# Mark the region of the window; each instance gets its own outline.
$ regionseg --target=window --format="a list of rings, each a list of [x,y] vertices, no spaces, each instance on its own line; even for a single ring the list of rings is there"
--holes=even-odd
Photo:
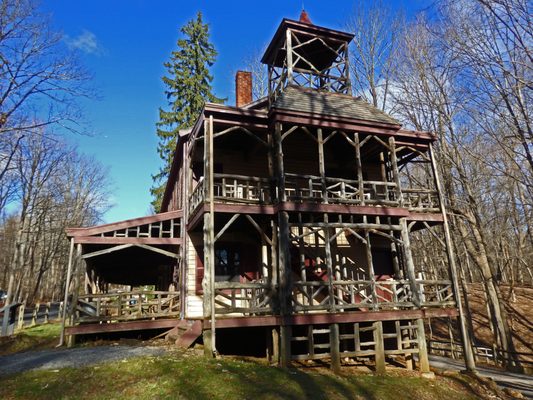
[[[215,281],[238,281],[239,279],[241,267],[241,257],[239,252],[233,249],[225,247],[221,247],[223,248],[215,249]]]

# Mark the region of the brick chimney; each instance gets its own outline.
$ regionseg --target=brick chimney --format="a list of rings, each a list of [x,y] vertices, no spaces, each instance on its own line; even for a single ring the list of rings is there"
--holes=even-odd
[[[252,73],[247,71],[238,71],[236,75],[236,106],[241,107],[252,102]]]

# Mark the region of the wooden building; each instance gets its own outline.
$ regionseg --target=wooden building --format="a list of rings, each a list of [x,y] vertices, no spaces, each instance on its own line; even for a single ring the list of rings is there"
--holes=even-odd
[[[86,267],[85,283],[74,281],[70,313],[65,332],[69,335],[140,329],[168,328],[182,347],[202,341],[207,355],[237,351],[263,354],[283,366],[295,360],[328,359],[334,371],[340,368],[341,360],[363,358],[373,360],[378,371],[384,371],[386,358],[391,357],[412,367],[413,353],[418,355],[420,371],[429,371],[423,319],[458,316],[457,282],[452,268],[444,277],[425,270],[423,262],[413,256],[410,243],[417,231],[425,230],[446,247],[450,259],[450,241],[432,145],[436,138],[431,133],[407,130],[395,119],[351,94],[347,46],[354,36],[347,33],[316,26],[304,18],[299,21],[283,19],[261,61],[268,66],[269,92],[266,98],[252,102],[250,73],[238,72],[236,79],[237,106],[206,104],[194,127],[180,135],[160,214],[96,227],[71,229],[71,268],[77,264]],[[156,290],[109,292],[110,283],[135,287],[152,284]],[[85,294],[79,295],[76,289],[83,285]]]

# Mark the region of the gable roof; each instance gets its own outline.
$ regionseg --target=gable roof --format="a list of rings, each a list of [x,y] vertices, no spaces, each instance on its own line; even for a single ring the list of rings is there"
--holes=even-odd
[[[349,118],[400,126],[402,125],[399,121],[365,101],[359,98],[348,95],[335,93],[321,92],[315,90],[292,86],[288,86],[284,90],[276,99],[271,108],[302,112],[312,114]]]

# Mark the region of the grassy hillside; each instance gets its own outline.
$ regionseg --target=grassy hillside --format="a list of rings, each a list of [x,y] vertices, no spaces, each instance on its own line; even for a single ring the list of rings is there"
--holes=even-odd
[[[490,393],[470,377],[458,374],[449,374],[430,380],[419,377],[416,373],[394,370],[384,377],[346,368],[341,376],[335,376],[325,368],[282,369],[266,366],[259,362],[226,358],[211,361],[191,351],[181,354],[171,354],[161,357],[144,357],[82,368],[45,371],[34,371],[3,378],[0,385],[0,399],[57,399],[61,398],[78,399],[147,399],[151,398],[164,399],[291,399],[411,399],[430,400],[491,398]]]

